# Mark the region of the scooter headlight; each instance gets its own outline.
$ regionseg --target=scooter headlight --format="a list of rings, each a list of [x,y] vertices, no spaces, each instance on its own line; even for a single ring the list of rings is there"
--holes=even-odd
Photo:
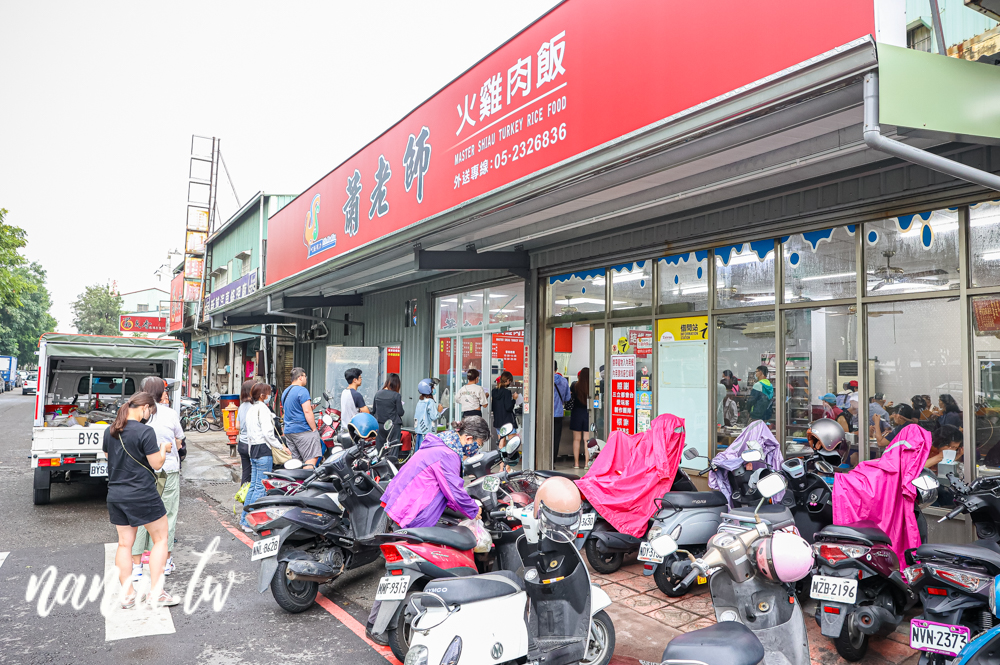
[[[452,641],[446,650],[442,659],[440,665],[457,665],[458,662],[461,656],[462,648],[462,640],[460,636],[456,636]]]
[[[648,530],[646,540],[649,542],[651,542],[661,535],[662,531],[662,527],[658,525],[652,527]]]
[[[404,660],[404,665],[428,665],[428,647],[421,645],[415,645],[410,648]]]

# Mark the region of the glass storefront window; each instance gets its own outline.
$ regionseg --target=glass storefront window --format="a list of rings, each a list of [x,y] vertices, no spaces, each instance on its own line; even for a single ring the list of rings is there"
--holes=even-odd
[[[737,308],[773,304],[775,300],[774,240],[764,240],[744,244],[719,247],[714,250],[716,269],[716,307],[721,308]]]
[[[461,302],[462,316],[462,328],[467,329],[475,327],[481,327],[483,323],[483,300],[484,294],[482,289],[478,291],[462,294]]]
[[[890,295],[900,293],[939,291],[959,288],[958,217],[958,210],[939,210],[931,212],[902,216],[865,224],[864,229],[864,252],[867,276],[867,295]]]
[[[783,262],[784,303],[850,298],[856,297],[856,259],[855,238],[856,226],[852,225],[818,231],[796,234],[783,238]]]
[[[979,475],[1000,475],[1000,432],[1000,294],[971,298],[973,330],[973,350],[974,354],[973,379],[975,386],[975,464]]]
[[[653,330],[651,325],[632,324],[613,328],[611,340],[612,345],[611,366],[611,431],[619,430],[631,434],[648,430],[652,419],[653,401]]]
[[[656,322],[656,333],[658,353],[657,403],[659,415],[669,413],[684,419],[686,428],[685,445],[695,447],[703,460],[682,460],[681,464],[686,467],[701,470],[707,465],[710,417],[708,410],[709,399],[707,378],[708,356],[708,344],[707,337],[708,319],[707,315],[661,319]],[[720,392],[718,400],[720,407],[724,394],[722,384],[715,384]]]
[[[836,395],[840,390],[840,372],[856,372],[857,315],[854,305],[811,309],[796,309],[783,311],[785,339],[785,385],[784,389],[785,419],[785,440],[794,444],[805,445],[806,432],[812,421],[821,418],[834,418],[839,415],[837,406],[823,399],[824,395]]]
[[[491,287],[485,291],[489,300],[489,322],[490,326],[499,325],[510,325],[515,324],[519,327],[524,323],[524,282],[519,282],[514,284]]]
[[[439,330],[453,330],[457,328],[458,299],[458,295],[443,297],[437,299],[437,325]]]
[[[670,256],[659,259],[659,296],[658,313],[663,314],[693,311],[704,311],[708,309],[708,250],[703,250],[684,254]]]
[[[612,285],[612,310],[626,316],[648,315],[651,313],[653,288],[652,279],[652,261],[640,261],[611,267]]]
[[[905,404],[916,406],[917,423],[931,431],[938,430],[944,410],[941,406],[943,396],[949,396],[961,406],[963,394],[960,321],[961,313],[958,297],[873,304],[866,306],[868,334],[869,371],[867,388],[869,395],[882,394],[887,407]],[[961,475],[961,446],[958,444],[958,464],[954,466],[938,464],[937,447],[932,451],[928,466],[947,482],[946,473],[957,469]],[[870,457],[876,458],[891,440],[890,435],[881,441],[870,439]],[[938,505],[951,505],[951,493],[943,490]],[[922,397],[930,403],[915,402],[912,397]],[[862,438],[870,432],[862,431]]]
[[[773,311],[730,314],[715,317],[714,334],[717,371],[724,390],[716,393],[716,415],[721,405],[722,425],[717,428],[717,445],[719,449],[727,447],[752,420],[765,420],[773,432],[775,423],[774,404],[774,386],[775,320]],[[769,366],[767,381],[754,391],[756,368],[762,365]]]
[[[455,337],[439,337],[437,341],[437,359],[436,364],[438,384],[437,389],[437,402],[448,410],[438,421],[440,427],[442,423],[451,423],[454,404],[453,399],[458,387],[456,373],[453,369],[454,365],[453,356],[457,345]]]
[[[972,287],[996,286],[1000,285],[1000,201],[992,201],[970,206],[970,225],[969,234],[972,282]]]
[[[549,316],[561,322],[588,319],[603,315],[605,307],[606,270],[602,268],[549,277]]]

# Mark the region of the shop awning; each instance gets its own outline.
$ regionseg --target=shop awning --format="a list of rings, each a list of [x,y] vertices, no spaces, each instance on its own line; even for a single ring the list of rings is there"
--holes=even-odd
[[[77,335],[50,333],[42,336],[42,341],[46,342],[46,355],[50,357],[71,358],[99,358],[106,357],[110,354],[117,358],[148,360],[176,361],[178,351],[183,349],[183,343],[178,340],[166,338],[155,339],[122,337]]]

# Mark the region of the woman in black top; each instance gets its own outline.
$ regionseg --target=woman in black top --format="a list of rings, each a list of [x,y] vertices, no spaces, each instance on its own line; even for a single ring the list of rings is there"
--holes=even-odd
[[[497,431],[505,424],[516,424],[514,413],[517,396],[509,388],[513,381],[513,375],[508,371],[503,371],[499,377],[497,387],[492,389],[489,401],[493,420],[493,426]]]
[[[963,416],[960,408],[953,396],[949,394],[942,394],[939,398],[939,405],[942,411],[941,415],[937,418],[939,426],[953,426],[961,432],[963,428]]]
[[[385,431],[382,427],[386,421],[391,421],[393,425],[392,437],[394,443],[400,440],[404,409],[400,393],[401,383],[399,375],[395,373],[389,373],[386,381],[382,389],[375,393],[373,400],[374,415],[379,425],[377,444],[380,451],[387,441]],[[398,448],[389,455],[394,459],[398,458]]]
[[[573,433],[574,468],[580,468],[580,452],[581,444],[583,444],[584,467],[587,463],[588,455],[585,444],[584,433],[589,431],[589,367],[585,367],[578,374],[577,380],[571,385],[571,392],[573,396],[573,406],[570,416],[570,428]]]
[[[132,585],[132,566],[131,551],[139,525],[145,527],[153,542],[149,562],[152,594],[158,605],[175,605],[179,602],[162,589],[163,572],[167,557],[168,522],[164,505],[157,488],[157,472],[161,469],[172,444],[166,443],[159,447],[154,429],[144,424],[156,411],[156,402],[150,394],[142,392],[133,395],[119,410],[115,422],[104,431],[103,449],[108,459],[108,488],[107,503],[111,523],[116,526],[118,533],[118,546],[115,559],[122,588],[121,605],[124,610],[135,606],[136,593]]]

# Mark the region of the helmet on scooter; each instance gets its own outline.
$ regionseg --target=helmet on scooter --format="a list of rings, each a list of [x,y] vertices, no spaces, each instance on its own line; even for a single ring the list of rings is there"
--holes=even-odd
[[[935,474],[928,469],[924,469],[912,485],[916,488],[918,493],[917,502],[920,507],[925,507],[930,505],[937,501],[939,482]]]
[[[576,486],[571,480],[561,477],[553,477],[544,481],[536,493],[534,504],[534,515],[538,522],[540,536],[554,542],[571,543],[575,541],[582,514],[582,498]]]
[[[434,391],[433,390],[433,384],[430,378],[421,380],[418,384],[418,393],[422,395],[432,395]]]
[[[844,462],[847,458],[850,448],[847,442],[843,428],[837,421],[824,418],[813,422],[807,433],[807,438],[811,447],[829,462],[838,465]]]
[[[377,421],[372,415],[365,413],[360,413],[353,417],[348,426],[348,430],[353,438],[360,440],[372,438],[377,435],[378,425]]]
[[[804,578],[813,567],[814,559],[812,548],[804,539],[795,534],[781,531],[777,531],[757,544],[756,555],[756,567],[767,579],[773,582],[788,583],[795,582]]]

